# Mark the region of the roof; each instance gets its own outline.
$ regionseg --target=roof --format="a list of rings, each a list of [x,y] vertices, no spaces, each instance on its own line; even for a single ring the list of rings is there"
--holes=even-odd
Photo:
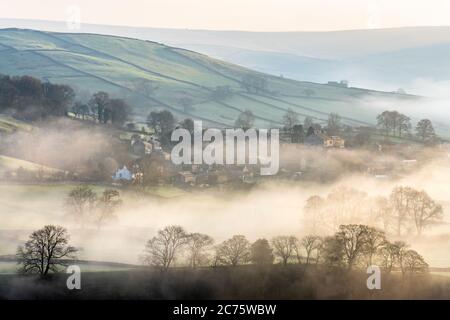
[[[181,172],[176,173],[185,177],[190,177],[194,176],[193,173],[192,173],[188,171],[179,171]]]

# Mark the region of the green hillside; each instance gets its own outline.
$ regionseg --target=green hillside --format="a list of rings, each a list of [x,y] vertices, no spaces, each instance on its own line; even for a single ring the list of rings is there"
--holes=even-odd
[[[365,98],[380,98],[393,104],[400,101],[419,99],[414,96],[389,93],[353,88],[344,88],[314,83],[297,81],[266,75],[268,86],[267,92],[256,94],[249,94],[241,88],[240,84],[245,74],[259,74],[239,66],[213,59],[201,54],[152,42],[106,35],[56,33],[15,29],[1,29],[0,34],[0,73],[14,75],[32,75],[51,82],[69,84],[79,91],[93,93],[99,90],[103,90],[117,96],[125,97],[133,106],[136,119],[143,120],[151,110],[165,108],[171,110],[179,118],[190,117],[207,121],[208,125],[231,126],[241,111],[249,109],[256,115],[256,126],[280,125],[282,117],[289,107],[300,115],[300,119],[311,116],[321,122],[325,121],[329,113],[335,112],[341,115],[346,123],[353,125],[374,125],[376,115],[381,111],[366,106]],[[135,84],[138,79],[152,80],[158,89],[150,95],[137,89]],[[222,100],[213,99],[212,94],[216,86],[229,86],[233,92],[232,96]],[[187,98],[191,101],[188,108],[181,102]]]
[[[24,131],[30,131],[32,130],[32,126],[26,123],[13,118],[9,116],[1,115],[0,116],[0,134],[5,133],[9,134],[19,130]]]
[[[45,166],[31,162],[23,160],[2,155],[0,155],[0,175],[2,175],[6,172],[12,172],[17,170],[20,168],[32,172],[38,172],[40,171],[44,173],[54,173],[61,172],[61,170],[56,169]]]

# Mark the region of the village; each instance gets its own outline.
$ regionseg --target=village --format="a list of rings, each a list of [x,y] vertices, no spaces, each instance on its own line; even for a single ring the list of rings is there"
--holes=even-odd
[[[232,164],[187,164],[175,165],[171,160],[170,150],[163,150],[158,137],[154,135],[134,134],[129,141],[129,146],[132,156],[132,160],[118,168],[112,177],[113,183],[117,185],[143,185],[149,180],[158,185],[170,184],[183,188],[205,188],[216,186],[236,185],[249,186],[261,181],[270,180],[308,181],[326,178],[327,172],[332,170],[323,165],[327,160],[333,162],[334,155],[356,148],[346,148],[346,140],[339,135],[328,136],[324,130],[311,128],[310,133],[300,140],[290,135],[286,130],[282,130],[280,164],[280,168],[277,174],[273,176],[262,176],[260,172],[261,164],[248,164],[248,156],[246,164],[241,165]],[[410,157],[395,161],[384,159],[386,155],[398,153],[399,148],[391,144],[378,143],[373,146],[376,156],[372,157],[353,169],[358,172],[371,176],[375,179],[394,179],[408,174],[419,166],[420,162],[414,158],[415,148],[422,148],[418,146],[405,145]],[[295,153],[294,157],[283,156],[284,150],[293,149]],[[322,161],[317,161],[319,157]]]
[[[171,150],[173,144],[163,145],[159,134],[145,126],[138,130],[140,123],[129,123],[120,130],[112,130],[112,140],[116,146],[114,150],[120,149],[121,156],[110,155],[114,159],[122,158],[120,162],[116,160],[109,164],[101,164],[104,172],[99,178],[83,167],[77,167],[78,170],[46,170],[45,166],[33,172],[24,167],[2,172],[5,181],[18,182],[68,182],[104,183],[125,187],[143,187],[151,185],[172,185],[183,189],[237,186],[248,187],[263,181],[272,180],[313,181],[326,182],[338,178],[339,172],[335,167],[336,161],[342,161],[343,171],[352,171],[370,176],[376,179],[394,179],[407,174],[426,161],[426,156],[419,160],[416,155],[427,146],[405,140],[401,144],[391,142],[387,136],[380,141],[366,141],[363,146],[355,143],[360,137],[362,129],[340,130],[339,134],[330,135],[320,125],[312,124],[305,133],[301,125],[295,126],[290,130],[284,128],[280,130],[280,162],[278,171],[275,175],[261,176],[261,163],[249,164],[247,153],[246,164],[174,164],[171,158]],[[351,163],[345,158],[347,153],[354,153],[363,150],[370,152],[370,157],[361,151],[356,163]]]

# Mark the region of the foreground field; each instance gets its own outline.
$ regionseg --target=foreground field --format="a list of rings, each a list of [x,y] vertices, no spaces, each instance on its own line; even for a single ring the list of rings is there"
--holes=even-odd
[[[101,262],[89,261],[78,261],[75,263],[79,266],[83,273],[96,272],[113,272],[129,270],[135,268],[135,266],[131,265],[116,263]],[[0,256],[0,275],[10,275],[17,274],[18,266],[17,262],[11,259],[3,259]]]
[[[366,286],[367,275],[363,273],[351,273],[338,269],[324,269],[313,266],[306,267],[293,265],[286,267],[276,265],[266,268],[258,268],[253,266],[209,268],[193,270],[189,269],[174,269],[162,274],[160,271],[147,269],[124,271],[82,273],[81,290],[68,290],[66,286],[67,274],[58,274],[47,280],[40,280],[34,277],[24,277],[13,275],[0,275],[0,298],[7,299],[85,299],[450,299],[450,282],[448,278],[429,276],[420,276],[402,279],[400,275],[395,274],[382,276],[382,290],[368,290]]]

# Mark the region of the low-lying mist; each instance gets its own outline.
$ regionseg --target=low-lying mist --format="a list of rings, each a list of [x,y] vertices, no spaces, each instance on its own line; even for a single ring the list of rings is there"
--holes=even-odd
[[[113,136],[113,132],[105,128],[96,126],[90,123],[61,118],[46,122],[36,124],[32,131],[18,131],[15,133],[4,137],[0,150],[3,154],[62,170],[66,170],[75,172],[86,171],[92,171],[97,168],[99,164],[105,161],[108,157],[112,157],[116,159],[115,161],[123,161],[126,157],[126,150],[121,150],[117,139]]]
[[[288,156],[290,162],[309,157],[324,169],[339,172],[332,182],[293,181],[269,179],[249,190],[238,190],[215,188],[188,191],[183,195],[170,198],[163,198],[142,194],[120,187],[123,204],[116,213],[116,218],[98,229],[95,225],[82,227],[68,214],[64,204],[65,198],[74,185],[54,185],[48,186],[24,185],[0,185],[0,204],[2,208],[0,215],[0,254],[14,254],[17,245],[25,241],[31,231],[47,224],[59,224],[69,229],[72,244],[83,249],[80,254],[81,259],[138,263],[146,241],[154,235],[157,230],[172,224],[183,226],[189,232],[200,232],[210,235],[218,243],[236,234],[243,234],[251,241],[281,235],[304,236],[307,232],[304,222],[304,207],[307,199],[313,195],[325,196],[333,189],[347,187],[362,191],[371,196],[387,196],[395,186],[405,185],[425,191],[445,208],[443,224],[427,230],[421,237],[409,236],[407,241],[422,254],[431,266],[450,267],[450,227],[449,223],[450,196],[448,189],[450,159],[447,151],[428,149],[431,159],[412,169],[404,177],[378,179],[371,175],[351,169],[375,157],[401,162],[400,156],[380,156],[372,151],[339,150],[332,153],[320,150],[289,147],[282,150],[282,157]],[[95,191],[100,192],[112,186],[94,186]]]

